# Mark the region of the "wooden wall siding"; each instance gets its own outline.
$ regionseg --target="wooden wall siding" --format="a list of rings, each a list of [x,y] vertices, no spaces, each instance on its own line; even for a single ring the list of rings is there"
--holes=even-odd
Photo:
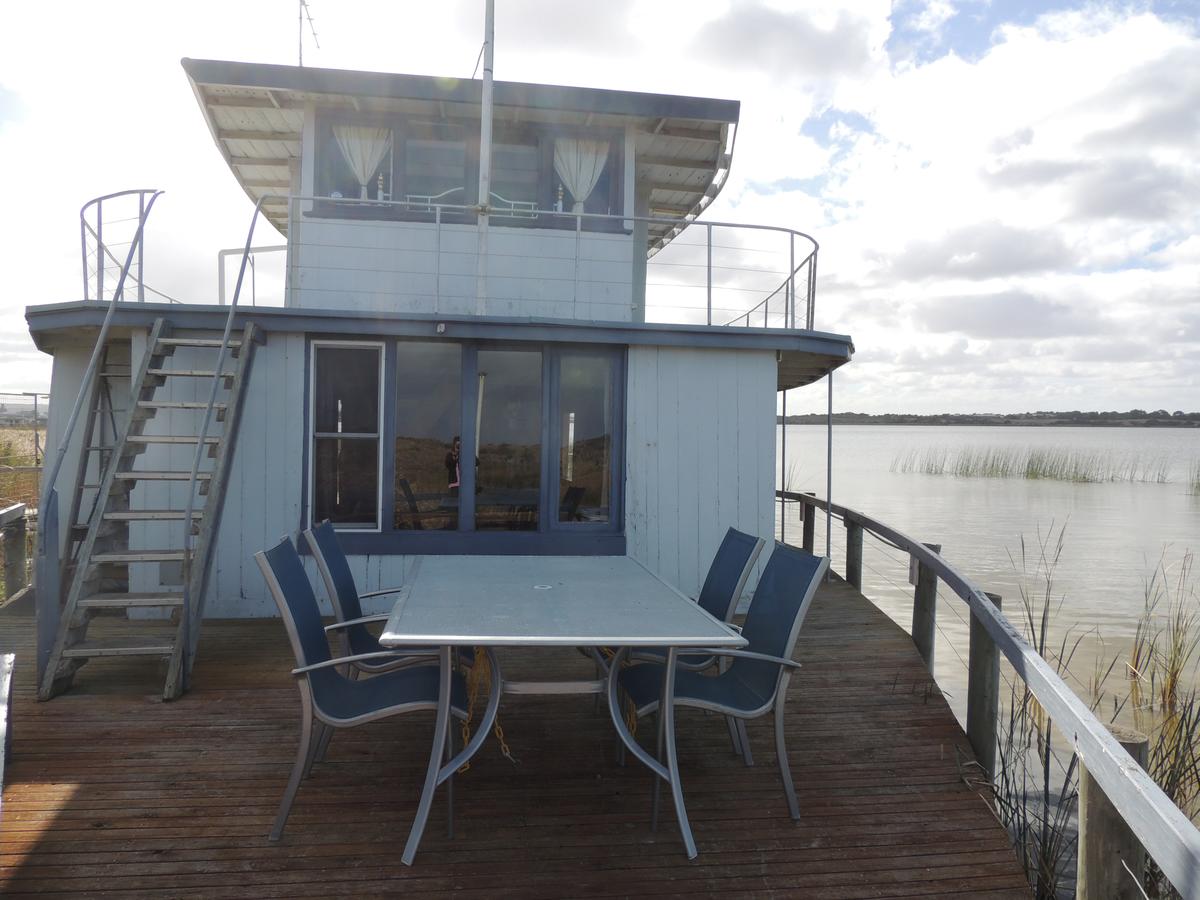
[[[629,349],[626,499],[627,552],[666,580],[692,596],[698,591],[717,546],[729,525],[770,539],[773,526],[775,400],[776,370],[772,353],[636,347]]]
[[[48,703],[35,702],[32,669],[33,620],[0,611],[0,644],[18,653],[13,695],[13,746],[6,766],[0,839],[0,895],[23,896],[361,897],[400,894],[406,897],[771,896],[824,900],[897,897],[1018,898],[1030,896],[1005,832],[963,773],[973,754],[905,632],[843,582],[822,586],[801,634],[787,717],[788,746],[801,809],[800,822],[790,821],[777,775],[769,718],[747,725],[757,765],[748,769],[733,755],[721,720],[685,710],[678,723],[682,783],[701,855],[687,861],[666,798],[658,832],[649,830],[651,777],[639,763],[616,766],[609,718],[586,698],[511,698],[500,711],[507,740],[521,765],[503,759],[491,737],[466,773],[455,777],[455,838],[446,837],[444,796],[440,793],[414,867],[403,867],[398,857],[414,813],[428,752],[432,715],[415,714],[338,733],[299,791],[282,842],[266,841],[296,748],[299,706],[286,639],[279,622],[210,621],[202,632],[191,692],[175,703],[147,702],[162,683],[153,661],[95,659],[78,672],[72,691]],[[506,675],[516,678],[589,677],[591,663],[569,649],[532,654],[501,651]],[[653,747],[653,729],[644,719],[640,736]]]
[[[293,250],[297,276],[288,303],[295,307],[338,309],[408,311],[424,313],[469,314],[475,313],[477,231],[473,225],[442,225],[440,285],[441,298],[435,309],[438,278],[435,274],[435,227],[427,223],[382,222],[307,218],[294,225]],[[575,294],[575,232],[507,227],[494,223],[489,230],[488,315],[523,316],[629,322],[632,314],[632,237],[624,234],[584,234],[580,242],[579,291]]]

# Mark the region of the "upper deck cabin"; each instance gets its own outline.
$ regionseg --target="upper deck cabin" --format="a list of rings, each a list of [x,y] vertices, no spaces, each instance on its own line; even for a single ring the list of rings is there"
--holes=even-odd
[[[183,65],[217,146],[243,188],[289,242],[289,307],[623,321],[646,321],[646,258],[660,250],[710,204],[727,178],[740,105],[737,101],[505,82],[495,83],[488,198],[480,198],[481,82],[468,80],[184,59]],[[483,206],[488,218],[487,244],[480,244],[478,224]]]

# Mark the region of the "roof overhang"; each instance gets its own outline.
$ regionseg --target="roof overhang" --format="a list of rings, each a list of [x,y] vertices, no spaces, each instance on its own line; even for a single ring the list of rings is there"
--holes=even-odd
[[[329,335],[363,335],[444,339],[558,342],[562,343],[756,350],[776,352],[778,360],[778,391],[813,383],[851,360],[854,349],[850,336],[801,330],[623,322],[600,323],[580,320],[393,314],[384,312],[256,307],[238,311],[234,327],[242,329],[249,320],[258,323],[268,335],[281,332]],[[45,353],[62,344],[93,344],[106,314],[107,304],[81,301],[27,307],[26,319],[35,344]],[[174,329],[223,330],[229,307],[197,304],[126,303],[118,306],[111,327],[115,335],[151,328],[156,318],[169,317]]]
[[[294,167],[300,156],[306,106],[371,114],[410,114],[458,119],[480,118],[482,83],[476,80],[192,59],[184,58],[182,63],[217,147],[251,200],[296,193]],[[653,254],[702,212],[719,193],[728,174],[740,111],[739,101],[513,82],[494,82],[494,120],[499,121],[634,128],[638,183],[649,190],[649,216],[671,220],[648,226],[648,251]],[[284,234],[287,227],[286,201],[264,204],[266,217]]]

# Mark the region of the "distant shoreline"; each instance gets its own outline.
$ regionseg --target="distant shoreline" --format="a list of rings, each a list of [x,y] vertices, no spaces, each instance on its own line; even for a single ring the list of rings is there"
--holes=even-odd
[[[1131,410],[1127,412],[1045,412],[1002,414],[885,414],[833,413],[832,423],[844,425],[1018,426],[1067,427],[1200,428],[1200,413]],[[827,417],[823,414],[787,415],[786,424],[825,424]],[[785,422],[784,417],[777,417],[777,425]]]

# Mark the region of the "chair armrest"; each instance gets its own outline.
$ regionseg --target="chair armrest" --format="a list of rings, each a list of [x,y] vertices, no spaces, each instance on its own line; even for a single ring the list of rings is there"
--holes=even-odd
[[[347,627],[383,621],[387,620],[390,614],[374,614],[340,622],[336,622],[325,627],[325,632],[331,632],[347,628]]]
[[[371,660],[417,658],[422,657],[437,658],[437,653],[418,649],[403,651],[381,651],[342,657],[332,659],[291,670],[291,674],[299,675],[322,669]]]
[[[692,648],[680,648],[681,651],[679,655],[683,655],[682,650],[686,649],[687,655],[707,654],[719,657],[730,657],[743,658],[773,663],[795,669],[801,668],[801,664],[791,660],[746,650],[722,648]]]
[[[359,594],[359,599],[371,598],[391,594],[399,593],[407,590],[409,586],[403,586],[386,588]]]
[[[739,634],[741,634],[743,630],[743,626],[732,622],[724,622],[725,625]]]

